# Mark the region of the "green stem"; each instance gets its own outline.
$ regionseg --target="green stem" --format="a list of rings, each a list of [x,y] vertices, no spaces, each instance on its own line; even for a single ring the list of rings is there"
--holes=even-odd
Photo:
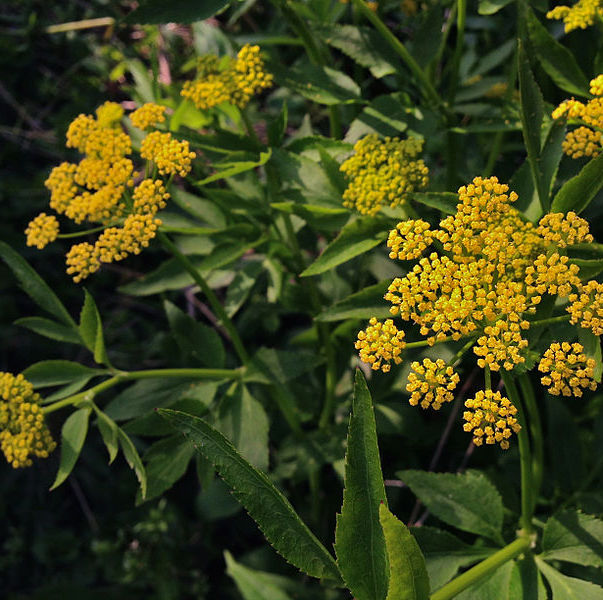
[[[110,225],[102,225],[97,227],[77,232],[69,233],[58,234],[56,239],[68,239],[75,238],[94,233],[98,232],[103,230]]]
[[[454,579],[435,592],[430,596],[430,600],[447,600],[451,599],[464,590],[493,572],[507,562],[530,549],[531,543],[530,537],[522,536],[517,539],[486,559]]]
[[[530,442],[528,434],[528,425],[520,396],[516,386],[512,375],[508,372],[502,371],[502,376],[507,394],[513,405],[517,408],[521,429],[518,434],[521,475],[521,521],[523,529],[528,534],[532,532],[532,520],[534,509],[534,478]]]
[[[570,320],[571,315],[567,314],[568,315],[563,315],[530,322],[530,327],[540,326],[552,324],[565,322]]]
[[[165,248],[177,259],[201,289],[221,323],[228,333],[237,354],[243,364],[247,364],[249,360],[249,356],[237,331],[232,321],[226,313],[222,305],[213,291],[209,286],[203,277],[190,261],[164,233],[159,232],[158,237]]]
[[[374,25],[383,38],[402,59],[409,69],[417,79],[419,81],[422,93],[429,102],[443,109],[444,113],[448,115],[448,110],[442,99],[432,85],[424,71],[418,64],[406,48],[391,32],[376,13],[371,10],[363,0],[353,0],[354,4],[363,16]]]
[[[466,9],[467,7],[466,0],[457,0],[457,32],[455,48],[452,63],[452,71],[450,77],[450,83],[448,93],[449,104],[454,105],[455,98],[458,85],[459,67],[463,51],[466,15]]]
[[[486,364],[484,368],[485,388],[486,390],[490,390],[492,389],[491,380],[491,373],[490,368],[488,364]]]
[[[254,142],[260,146],[262,145],[260,140],[255,130],[247,112],[246,108],[242,108],[240,112],[241,116],[247,132],[249,136]]]
[[[206,369],[184,368],[182,369],[156,369],[140,371],[121,372],[91,388],[53,403],[42,408],[42,411],[46,414],[56,411],[68,406],[74,406],[82,402],[89,401],[104,391],[124,382],[136,380],[156,378],[182,378],[206,380],[239,379],[243,372],[239,369]]]
[[[474,345],[476,337],[471,337],[467,343],[456,353],[451,362],[453,367],[457,365],[460,361],[466,352]]]
[[[518,381],[523,397],[528,418],[533,451],[532,469],[534,481],[534,503],[538,498],[543,479],[544,459],[544,444],[540,414],[537,404],[532,384],[528,375],[524,373],[518,377]]]

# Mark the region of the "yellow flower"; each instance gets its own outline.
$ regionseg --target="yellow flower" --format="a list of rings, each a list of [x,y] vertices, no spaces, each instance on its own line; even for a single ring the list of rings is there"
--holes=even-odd
[[[391,250],[389,256],[391,259],[408,260],[418,258],[423,252],[433,241],[433,236],[428,223],[420,219],[416,220],[409,220],[398,223],[396,229],[391,230],[388,237],[387,245]]]
[[[555,252],[550,255],[540,254],[536,259],[531,266],[527,267],[525,271],[525,276],[526,290],[528,294],[536,294],[541,295],[545,293],[562,297],[567,297],[580,282],[578,275],[579,271],[579,267],[574,264],[570,264],[568,256],[562,256]]]
[[[189,173],[192,167],[191,162],[195,157],[195,153],[190,151],[188,142],[175,140],[170,133],[163,133],[158,131],[154,131],[146,136],[142,142],[140,151],[141,157],[154,162],[158,170],[161,175],[173,175],[178,174],[184,177]]]
[[[592,95],[599,96],[603,96],[603,74],[601,74],[590,81],[590,86],[589,90]]]
[[[581,327],[592,330],[593,334],[598,336],[603,335],[603,284],[593,280],[578,286],[578,293],[568,295],[570,303],[566,310],[571,314],[570,323],[575,324],[579,323]]]
[[[48,178],[45,182],[45,186],[51,191],[50,207],[60,214],[63,214],[71,201],[77,193],[78,189],[75,183],[74,177],[77,169],[77,165],[71,163],[63,162],[58,166],[53,168]]]
[[[459,375],[455,373],[452,366],[446,364],[442,359],[438,359],[434,362],[427,357],[422,363],[414,362],[410,365],[412,371],[409,375],[406,390],[411,393],[409,403],[413,406],[420,404],[422,408],[426,409],[430,406],[435,410],[439,410],[444,402],[451,402],[454,398],[453,392],[459,381]]]
[[[355,143],[353,155],[341,164],[340,169],[350,181],[343,195],[344,206],[355,209],[362,214],[373,216],[385,205],[396,207],[406,202],[412,192],[422,189],[428,184],[428,169],[422,160],[415,160],[422,150],[423,141],[415,138],[403,139],[386,137],[382,142],[376,134],[370,134]]]
[[[595,131],[585,126],[581,126],[567,133],[562,145],[563,152],[570,157],[576,159],[584,157],[592,158],[596,157],[601,152],[601,131]]]
[[[124,114],[124,110],[118,103],[107,101],[96,109],[96,120],[100,127],[111,127],[119,123]]]
[[[400,331],[396,328],[391,319],[387,319],[383,324],[374,317],[370,319],[370,325],[364,330],[359,332],[355,347],[359,352],[360,359],[364,362],[370,365],[373,370],[381,370],[385,373],[390,371],[392,360],[395,364],[399,364],[403,361],[400,355],[405,346],[404,338],[405,336],[404,331]]]
[[[585,29],[595,23],[597,17],[603,17],[603,7],[600,0],[578,0],[572,7],[566,6],[558,6],[549,11],[546,15],[548,19],[563,20],[565,27],[565,32],[567,33],[575,29]]]
[[[574,211],[570,211],[566,214],[560,213],[549,213],[541,218],[538,225],[537,232],[545,241],[556,247],[564,248],[570,245],[581,243],[589,243],[593,242],[593,237],[589,232],[589,226],[588,222],[580,217]]]
[[[129,117],[133,125],[138,128],[144,130],[159,123],[164,123],[166,119],[165,116],[166,107],[153,103],[145,103],[144,105],[129,114]]]
[[[75,283],[77,283],[83,279],[87,278],[91,274],[97,271],[100,267],[100,262],[94,246],[87,242],[83,242],[72,246],[66,256],[67,274],[72,275]]]
[[[139,214],[146,213],[154,214],[166,207],[166,202],[170,196],[161,180],[143,179],[135,189],[133,195],[133,207],[135,212]]]
[[[538,366],[538,370],[546,375],[541,378],[541,383],[548,388],[548,392],[553,395],[573,396],[582,397],[582,389],[587,389],[595,390],[597,386],[594,376],[595,360],[587,357],[583,352],[583,346],[578,343],[571,344],[564,342],[560,343],[552,343],[545,352]]]
[[[59,225],[56,217],[42,213],[30,222],[25,232],[27,237],[27,246],[35,246],[39,249],[43,249],[48,244],[54,241],[57,237],[59,233]]]
[[[504,451],[509,448],[509,439],[513,433],[517,433],[522,429],[516,418],[517,410],[506,397],[502,397],[500,392],[492,392],[492,390],[477,391],[475,398],[466,400],[465,407],[469,409],[463,413],[463,418],[466,422],[464,426],[464,430],[473,434],[473,443],[477,446],[481,446],[484,442],[490,445],[498,443]]]
[[[0,447],[8,462],[15,468],[30,466],[33,464],[32,457],[46,458],[55,449],[56,445],[45,423],[44,417],[40,407],[40,395],[34,392],[32,384],[25,379],[21,374],[16,376],[6,372],[0,372]]]

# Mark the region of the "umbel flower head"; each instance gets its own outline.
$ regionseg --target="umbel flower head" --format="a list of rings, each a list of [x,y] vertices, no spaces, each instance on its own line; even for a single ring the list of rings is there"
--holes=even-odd
[[[172,134],[154,130],[145,136],[141,144],[141,157],[147,160],[146,171],[157,175],[142,179],[131,158],[132,141],[120,125],[125,110],[114,102],[106,102],[96,110],[96,116],[80,114],[70,125],[67,132],[67,147],[75,148],[85,156],[77,163],[65,162],[53,169],[45,183],[51,193],[50,208],[78,224],[90,224],[96,229],[104,229],[95,243],[85,242],[73,245],[67,254],[67,271],[77,283],[99,269],[102,264],[120,260],[131,254],[138,254],[155,236],[161,220],[154,215],[164,208],[169,197],[164,179],[176,175],[185,176],[190,172],[195,153],[190,151],[188,142],[176,140]],[[41,213],[26,227],[27,243],[40,249],[60,236],[58,221],[55,216]],[[165,107],[152,103],[148,103],[129,114],[132,124],[139,129],[148,129],[165,122]]]
[[[226,102],[233,104],[242,109],[247,105],[253,96],[272,86],[273,80],[273,75],[265,71],[264,63],[261,57],[259,46],[245,44],[238,53],[236,59],[225,57],[221,59],[214,55],[205,55],[198,60],[197,69],[197,77],[192,81],[185,82],[181,92],[182,96],[191,100],[196,107],[202,110],[206,110]]]
[[[428,169],[422,160],[416,158],[422,150],[423,141],[416,138],[403,139],[386,137],[383,141],[375,134],[369,134],[354,144],[354,153],[340,166],[340,170],[345,174],[349,181],[348,186],[343,194],[344,206],[355,209],[362,214],[373,216],[384,206],[396,207],[406,202],[412,192],[423,189],[428,183]]]
[[[585,29],[594,24],[597,19],[603,17],[603,6],[600,0],[579,0],[572,6],[557,6],[547,13],[547,19],[563,20],[565,27],[565,32],[567,33],[575,29]]]
[[[594,379],[595,359],[587,358],[583,351],[583,346],[578,343],[571,344],[567,342],[560,343],[552,343],[545,352],[538,366],[538,370],[545,374],[540,381],[544,386],[548,386],[548,392],[553,395],[557,395],[581,397],[583,393],[582,389],[596,390],[597,384]]]
[[[40,405],[40,395],[34,392],[32,384],[20,374],[16,376],[6,372],[0,372],[0,447],[8,462],[15,468],[30,466],[33,464],[32,457],[46,458],[55,449],[56,445],[45,423],[44,418]]]
[[[596,157],[601,151],[603,140],[601,131],[603,127],[603,74],[590,81],[590,93],[596,97],[592,99],[585,104],[573,98],[562,102],[552,113],[553,119],[567,118],[569,124],[579,126],[568,132],[562,145],[564,153],[575,159],[584,157],[589,158]],[[599,8],[600,14],[603,15],[603,8]]]
[[[451,402],[454,398],[453,392],[459,381],[459,375],[455,373],[453,367],[446,364],[444,360],[438,358],[435,362],[427,358],[420,363],[415,361],[411,365],[411,372],[408,377],[407,391],[411,393],[409,403],[413,406],[419,405],[425,409],[431,407],[438,411],[445,402]]]

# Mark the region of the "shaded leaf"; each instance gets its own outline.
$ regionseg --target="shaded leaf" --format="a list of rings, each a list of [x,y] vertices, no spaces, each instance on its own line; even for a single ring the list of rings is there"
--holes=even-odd
[[[290,596],[276,584],[277,577],[270,574],[255,570],[237,563],[229,552],[225,550],[224,555],[226,563],[228,575],[234,580],[244,600],[291,600]]]
[[[318,321],[326,322],[350,319],[368,319],[372,317],[383,318],[391,316],[388,305],[383,299],[388,287],[391,283],[391,278],[367,287],[339,301],[327,308],[314,319]]]
[[[586,208],[599,192],[603,186],[603,152],[595,158],[589,161],[582,169],[579,174],[567,181],[556,194],[551,207],[551,212],[561,212],[566,213],[571,210],[580,213]]]
[[[105,373],[105,371],[96,369],[92,369],[81,364],[65,360],[48,360],[35,363],[23,371],[24,377],[36,388],[46,387],[71,383],[75,381],[79,381],[88,382],[92,377]]]
[[[29,329],[42,336],[59,341],[68,343],[81,344],[82,341],[77,329],[64,325],[43,317],[24,317],[14,321],[15,324]]]
[[[125,17],[124,22],[132,24],[155,24],[175,22],[176,23],[191,23],[207,19],[224,10],[229,4],[229,0],[203,0],[203,3],[196,0],[181,0],[177,3],[167,3],[162,0],[145,0],[140,6]]]
[[[83,307],[80,316],[79,332],[86,346],[93,354],[96,363],[109,365],[110,363],[105,349],[103,330],[101,319],[94,299],[90,293],[85,289],[85,298]]]
[[[135,474],[140,486],[140,492],[143,499],[145,499],[147,486],[146,474],[144,466],[138,452],[135,447],[130,438],[121,428],[118,428],[118,439],[125,459],[131,469],[134,470]]]
[[[600,600],[603,596],[603,588],[590,582],[564,575],[549,565],[539,557],[535,557],[538,567],[548,581],[552,591],[552,600]]]
[[[109,465],[113,462],[117,455],[119,448],[119,441],[118,428],[117,424],[104,413],[94,405],[94,410],[98,419],[97,423],[101,436],[109,454]]]

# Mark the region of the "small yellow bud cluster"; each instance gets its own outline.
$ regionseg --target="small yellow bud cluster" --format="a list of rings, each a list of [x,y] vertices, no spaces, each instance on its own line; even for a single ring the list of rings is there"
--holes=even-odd
[[[40,407],[40,395],[34,392],[32,384],[21,375],[16,376],[6,372],[0,372],[0,447],[10,465],[15,468],[30,466],[33,464],[32,457],[46,458],[55,449],[56,445],[45,423],[44,416]]]
[[[416,220],[408,220],[397,224],[396,229],[391,230],[388,237],[387,245],[391,250],[389,256],[391,259],[410,260],[418,258],[423,252],[433,242],[433,236],[428,223],[420,219]]]
[[[537,232],[545,241],[556,247],[564,248],[570,245],[581,243],[589,243],[593,242],[593,237],[589,232],[589,226],[588,222],[580,217],[574,211],[570,211],[566,214],[560,213],[550,213],[541,218],[538,225]]]
[[[154,131],[146,136],[142,142],[140,151],[141,157],[154,162],[158,170],[161,175],[173,175],[177,174],[184,177],[191,171],[191,161],[196,157],[195,153],[190,151],[188,141],[179,141],[173,138],[171,133],[163,133],[158,131]]]
[[[529,324],[526,320],[519,322],[500,320],[493,325],[489,325],[484,328],[484,335],[479,337],[473,350],[476,355],[480,357],[477,362],[479,367],[483,368],[487,366],[494,371],[498,371],[501,366],[508,371],[512,370],[514,366],[525,362],[525,358],[521,353],[528,346],[528,342],[521,335],[521,329],[529,329]]]
[[[122,260],[130,254],[138,255],[144,247],[148,247],[150,240],[154,238],[158,227],[162,222],[158,219],[154,218],[153,214],[131,214],[125,220],[123,227],[109,227],[99,237],[95,245],[95,252],[98,256],[99,263],[109,263]]]
[[[160,123],[164,123],[166,119],[165,116],[166,107],[153,103],[146,103],[128,115],[133,125],[138,129],[145,130]]]
[[[93,245],[87,242],[77,244],[73,245],[66,255],[67,274],[72,275],[75,283],[79,282],[95,272],[101,267],[100,262],[98,259],[98,254]]]
[[[427,358],[421,363],[415,361],[411,365],[412,371],[409,375],[406,390],[411,393],[409,403],[413,406],[419,405],[424,409],[431,407],[435,410],[439,410],[444,402],[451,402],[454,398],[453,392],[459,381],[459,375],[455,373],[453,367],[445,363],[442,359],[438,359],[434,362]]]
[[[597,96],[585,104],[574,99],[565,100],[552,112],[552,117],[556,119],[566,116],[580,126],[573,130],[568,132],[562,146],[564,153],[573,158],[589,157],[595,157],[600,153],[603,141],[601,130],[603,129],[603,75],[599,75],[590,82],[590,90],[593,95]]]
[[[529,295],[542,295],[545,293],[562,297],[566,297],[571,293],[572,289],[580,284],[579,274],[579,267],[574,264],[570,264],[568,256],[562,256],[555,252],[548,256],[541,254],[534,260],[533,265],[526,268],[525,275],[526,290]]]
[[[47,215],[43,212],[30,222],[25,231],[28,246],[35,246],[39,249],[43,249],[48,244],[52,242],[57,238],[59,231],[59,224],[55,216],[51,215]]]
[[[383,324],[375,318],[371,318],[369,322],[371,324],[364,330],[359,332],[355,347],[359,351],[360,359],[364,362],[370,365],[373,370],[381,370],[385,373],[390,371],[392,360],[395,364],[399,364],[403,361],[400,355],[406,344],[404,341],[405,336],[404,331],[398,330],[391,319],[386,320]]]
[[[355,209],[362,214],[373,216],[385,205],[396,207],[404,203],[412,192],[422,189],[428,184],[428,169],[422,160],[416,158],[422,150],[423,141],[415,138],[403,139],[386,137],[382,142],[376,134],[370,134],[355,143],[353,155],[341,164],[340,169],[350,181],[343,195],[344,206]]]
[[[155,214],[166,206],[166,201],[170,198],[170,194],[166,192],[166,189],[161,180],[144,179],[139,184],[134,191],[133,198],[133,206],[136,213],[145,214]]]
[[[566,33],[576,29],[585,29],[594,24],[598,17],[603,17],[603,7],[600,0],[578,0],[572,7],[566,6],[557,6],[547,13],[546,18],[564,21]]]
[[[570,294],[569,299],[570,303],[566,310],[571,314],[570,323],[575,324],[579,323],[581,327],[592,330],[593,334],[598,336],[603,335],[603,283],[592,280],[578,286],[578,293]]]
[[[253,96],[272,86],[273,76],[265,71],[265,66],[260,54],[260,46],[245,44],[238,53],[236,60],[226,57],[221,60],[216,55],[207,55],[199,59],[196,80],[185,83],[181,92],[182,96],[191,100],[196,107],[202,110],[207,110],[222,103],[227,102],[234,104],[240,108],[244,108],[249,102]]]
[[[571,344],[565,342],[561,343],[552,343],[545,352],[538,366],[539,371],[546,374],[541,379],[541,383],[545,386],[550,386],[547,391],[553,395],[557,395],[581,397],[583,394],[582,389],[587,389],[595,390],[597,386],[594,376],[595,360],[587,357],[583,352],[583,346],[578,343]]]
[[[508,398],[501,396],[500,392],[492,392],[492,390],[477,391],[475,398],[466,400],[464,405],[468,410],[463,413],[463,418],[466,422],[463,427],[466,432],[473,432],[473,443],[477,446],[481,446],[484,442],[489,445],[499,443],[503,451],[509,448],[509,439],[513,433],[518,433],[521,429],[516,417],[517,411],[516,407],[512,405]]]
[[[112,127],[120,121],[124,114],[124,110],[122,106],[114,102],[107,101],[97,108],[95,112],[98,125],[102,128],[108,127]]]

